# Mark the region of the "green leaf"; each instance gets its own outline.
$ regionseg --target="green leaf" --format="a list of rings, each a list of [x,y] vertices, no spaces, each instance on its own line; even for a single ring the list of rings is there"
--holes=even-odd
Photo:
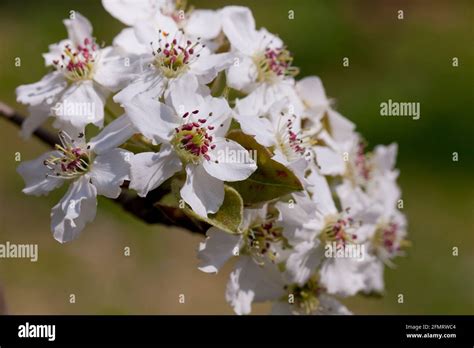
[[[226,185],[224,186],[225,194],[223,203],[218,211],[214,214],[208,214],[207,218],[201,216],[197,214],[187,205],[180,206],[180,197],[179,192],[184,180],[174,179],[171,185],[173,192],[162,197],[162,199],[156,204],[163,208],[172,208],[177,209],[182,208],[181,210],[192,219],[200,221],[216,227],[224,231],[232,234],[239,233],[239,227],[243,218],[243,200],[237,191],[231,187]]]
[[[197,214],[187,206],[183,209],[187,214],[197,219],[208,223],[226,232],[233,234],[239,233],[239,227],[243,218],[243,201],[241,195],[234,189],[226,185],[225,188],[225,195],[223,203],[216,214],[209,214],[207,218],[205,218]]]
[[[223,96],[224,93],[226,93],[226,77],[224,72],[222,70],[217,76],[214,80],[209,86],[211,91],[211,95],[214,97],[219,97]]]
[[[260,203],[275,199],[296,191],[301,191],[303,188],[301,183],[294,173],[282,164],[273,160],[271,152],[263,146],[257,143],[253,137],[245,134],[239,130],[231,130],[226,137],[237,142],[249,151],[256,150],[258,168],[249,178],[243,181],[233,182],[227,183],[238,191],[246,204],[253,204]]]

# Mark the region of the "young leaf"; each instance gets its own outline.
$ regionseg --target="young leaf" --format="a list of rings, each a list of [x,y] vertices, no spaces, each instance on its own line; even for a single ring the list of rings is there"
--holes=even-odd
[[[253,137],[245,134],[241,131],[237,130],[231,130],[226,137],[237,142],[248,150],[256,153],[258,169],[245,181],[231,182],[227,183],[237,190],[242,197],[245,203],[252,204],[268,201],[285,195],[303,189],[302,184],[292,171],[287,168],[282,164],[273,160],[271,152],[263,146],[257,143]]]
[[[224,188],[225,192],[224,200],[218,212],[214,214],[208,214],[207,218],[201,216],[197,214],[187,205],[180,207],[180,200],[179,191],[183,183],[181,180],[177,179],[172,182],[172,194],[163,197],[161,201],[156,204],[164,208],[182,208],[182,211],[192,219],[200,221],[216,227],[226,232],[234,234],[239,232],[239,227],[243,218],[243,200],[237,191],[231,187],[226,185]]]

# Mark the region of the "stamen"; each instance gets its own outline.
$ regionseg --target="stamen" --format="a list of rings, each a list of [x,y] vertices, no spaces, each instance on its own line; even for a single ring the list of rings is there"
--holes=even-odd
[[[165,77],[170,78],[177,77],[189,69],[189,65],[199,57],[199,53],[202,49],[204,47],[199,40],[193,43],[192,41],[184,38],[184,34],[179,30],[173,39],[169,39],[169,34],[163,31],[159,30],[158,48],[153,50],[154,61],[153,64]]]
[[[372,244],[375,248],[375,251],[379,258],[381,259],[390,266],[392,265],[390,260],[398,256],[403,254],[402,248],[411,244],[406,240],[404,239],[401,226],[397,223],[391,220],[380,224],[379,225],[372,239]]]
[[[175,128],[175,134],[171,142],[181,159],[186,163],[200,163],[203,159],[209,161],[210,157],[208,154],[209,149],[214,150],[216,145],[212,144],[213,138],[212,136],[208,134],[208,130],[215,129],[210,125],[206,128],[202,126],[209,120],[201,118],[196,122],[189,122],[184,124],[179,127]],[[195,110],[191,112],[191,114],[195,115],[199,113],[199,110]],[[186,117],[190,115],[190,113],[186,112]]]
[[[97,46],[94,41],[88,38],[85,38],[83,44],[71,49],[71,45],[66,45],[59,59],[53,60],[53,64],[58,71],[61,71],[68,80],[73,81],[88,80],[92,78],[94,71],[95,63],[98,57]]]
[[[273,82],[275,78],[291,76],[295,76],[299,73],[299,69],[292,66],[293,58],[290,53],[285,47],[277,48],[273,48],[267,47],[263,53],[253,58],[258,68],[258,81],[263,82]]]
[[[276,243],[285,242],[283,235],[283,230],[281,226],[277,226],[274,221],[276,217],[270,217],[267,221],[251,227],[245,232],[246,240],[245,252],[250,255],[257,264],[262,265],[265,263],[265,259],[267,258],[272,262],[276,262],[276,258],[278,257],[278,253],[273,248]]]
[[[43,163],[51,172],[46,176],[67,179],[73,179],[87,172],[89,169],[91,162],[91,154],[80,146],[76,146],[74,143],[74,139],[69,136],[65,131],[59,131],[59,137],[61,144],[56,144],[55,148],[60,154],[57,156],[52,156],[44,161]]]
[[[293,128],[293,120],[296,119],[296,115],[287,116],[283,112],[279,115],[282,117],[278,120],[277,127],[277,134],[276,138],[279,147],[283,153],[289,161],[296,160],[307,152],[308,143],[308,139],[301,134],[301,131],[296,132]],[[286,123],[280,121],[285,120],[285,116],[286,118]]]
[[[355,231],[355,225],[354,220],[350,217],[345,217],[344,213],[327,218],[326,226],[321,233],[319,237],[322,242],[327,243],[331,243],[335,242],[339,246],[343,246],[354,243],[358,236],[354,233]]]

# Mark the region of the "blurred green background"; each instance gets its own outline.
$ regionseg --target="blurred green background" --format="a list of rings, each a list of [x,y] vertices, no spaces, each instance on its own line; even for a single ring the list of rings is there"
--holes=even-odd
[[[474,5],[473,1],[350,1],[318,0],[196,1],[191,4],[199,8],[217,8],[231,3],[249,6],[254,12],[257,23],[280,35],[295,54],[295,64],[301,68],[301,76],[316,75],[321,77],[328,95],[336,99],[336,109],[354,121],[371,146],[395,142],[399,144],[398,166],[406,213],[409,220],[409,237],[413,244],[406,257],[396,260],[397,268],[386,272],[386,292],[383,298],[356,297],[345,301],[356,314],[474,314],[474,230],[473,149]],[[182,230],[146,225],[123,212],[111,202],[100,199],[97,219],[72,243],[61,245],[54,240],[49,229],[49,211],[64,191],[40,198],[28,197],[21,193],[23,182],[16,172],[15,152],[20,152],[23,160],[32,159],[47,149],[36,139],[25,142],[20,139],[17,128],[0,119],[0,243],[39,243],[39,261],[0,259],[0,281],[4,288],[9,312],[16,314],[153,314],[232,314],[223,296],[231,264],[215,277],[197,271],[196,249],[201,238]],[[92,21],[96,38],[109,44],[123,26],[106,13],[99,0],[49,1],[1,0],[0,8],[0,99],[24,112],[24,107],[15,104],[15,86],[38,81],[46,72],[41,55],[50,44],[66,37],[62,21],[73,10],[79,11]],[[388,100],[421,102],[421,118],[415,121],[410,118],[379,116],[379,104]],[[269,305],[257,305],[255,313],[266,313]],[[14,57],[21,57],[22,67],[14,67]],[[342,67],[343,56],[350,59],[350,67]],[[452,67],[452,57],[459,57],[459,67]],[[459,162],[452,162],[452,152],[459,152]],[[76,294],[76,304],[69,304],[69,294]],[[124,256],[124,247],[131,247],[131,257]],[[404,294],[404,304],[397,303],[397,294]],[[397,12],[404,10],[404,20],[397,20]],[[459,247],[459,256],[452,256],[452,247]],[[185,294],[185,304],[178,303],[179,294]],[[288,20],[289,10],[294,10],[295,20]]]

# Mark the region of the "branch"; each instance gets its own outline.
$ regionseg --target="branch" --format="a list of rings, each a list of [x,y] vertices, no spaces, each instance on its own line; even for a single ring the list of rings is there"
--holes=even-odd
[[[12,123],[20,127],[25,119],[25,117],[17,113],[14,109],[0,101],[0,116],[5,118]],[[38,128],[33,134],[39,139],[53,148],[55,144],[59,143],[59,139],[57,135],[50,132],[42,128]]]
[[[128,185],[127,183],[123,185],[121,195],[116,199],[112,201],[122,206],[123,209],[148,224],[160,224],[184,228],[192,232],[204,235],[209,225],[198,221],[187,216],[179,209],[163,207],[157,206],[155,202],[157,202],[170,191],[161,188],[158,188],[148,193],[147,197],[143,198],[138,196],[132,191],[127,189]],[[24,121],[25,117],[16,112],[14,109],[0,101],[0,116],[10,122],[20,127]],[[32,134],[39,139],[52,147],[59,142],[59,138],[54,134],[40,127]]]

